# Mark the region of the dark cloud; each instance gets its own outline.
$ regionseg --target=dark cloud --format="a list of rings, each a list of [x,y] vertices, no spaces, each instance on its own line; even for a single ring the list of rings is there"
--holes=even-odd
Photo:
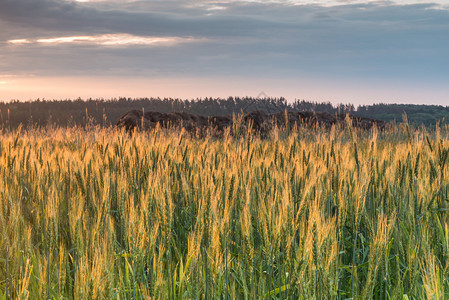
[[[48,30],[51,35],[56,32],[67,33],[81,32],[98,33],[110,33],[123,32],[140,35],[210,36],[235,36],[246,35],[269,29],[273,26],[273,22],[269,20],[260,21],[256,18],[249,16],[243,18],[231,15],[211,17],[207,11],[194,7],[186,7],[169,2],[164,5],[160,4],[150,10],[151,6],[145,11],[130,10],[131,4],[124,4],[124,9],[120,10],[121,5],[112,9],[107,9],[102,5],[97,4],[92,5],[54,0],[4,0],[0,6],[0,18],[15,25],[29,30],[40,29]],[[170,5],[177,9],[169,10]],[[282,27],[282,22],[277,24]],[[181,12],[180,7],[184,7]]]
[[[436,9],[430,4],[415,5],[371,4],[360,4],[325,7],[314,5],[295,5],[287,3],[172,1],[154,1],[81,3],[58,0],[3,0],[0,5],[0,25],[4,30],[0,31],[0,53],[8,60],[0,64],[1,72],[29,72],[39,74],[108,74],[113,73],[155,76],[162,73],[167,74],[203,75],[232,74],[260,76],[287,76],[291,74],[310,74],[328,76],[431,76],[448,76],[449,26],[449,14],[447,10]],[[194,37],[199,41],[168,47],[135,46],[131,47],[108,47],[90,44],[76,44],[44,45],[40,44],[12,45],[6,42],[11,39],[32,39],[76,35],[97,35],[106,33],[125,33],[141,36],[161,36]]]

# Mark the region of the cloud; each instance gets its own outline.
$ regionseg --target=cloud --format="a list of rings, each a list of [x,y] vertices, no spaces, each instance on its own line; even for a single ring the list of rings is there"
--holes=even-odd
[[[13,40],[9,40],[7,41],[9,44],[18,45],[28,44],[32,42],[31,41],[27,39],[15,39]]]
[[[72,33],[87,33],[91,34],[122,33],[140,36],[171,36],[214,37],[220,38],[229,37],[251,37],[265,35],[281,31],[288,33],[300,33],[312,27],[327,27],[331,24],[340,27],[358,25],[368,25],[372,23],[390,25],[405,23],[409,26],[415,21],[422,22],[423,17],[433,21],[447,22],[449,13],[436,10],[434,4],[408,5],[362,4],[343,5],[327,7],[316,5],[306,5],[296,1],[260,2],[225,1],[128,1],[72,2],[60,0],[2,0],[0,12],[0,20],[6,21],[10,24],[30,32],[22,38],[27,38],[43,31],[53,36],[57,33],[62,36]]]
[[[0,26],[5,29],[0,34],[0,71],[55,75],[109,74],[153,76],[212,76],[237,74],[243,76],[272,76],[361,77],[438,77],[447,76],[449,41],[449,12],[431,3],[425,4],[399,5],[395,2],[327,1],[326,5],[313,5],[308,1],[272,1],[268,2],[214,1],[106,1],[80,2],[57,0],[3,0],[0,6]],[[173,47],[147,47],[156,45],[177,46]]]
[[[230,15],[210,18],[209,6],[204,9],[200,8],[196,5],[179,4],[183,2],[168,1],[163,3],[136,2],[131,4],[123,3],[110,7],[110,4],[95,4],[91,5],[57,0],[4,0],[1,6],[0,19],[25,29],[65,32],[115,33],[119,32],[136,35],[191,36],[226,36],[247,35],[257,31],[262,31],[270,26],[272,22],[268,20],[261,22],[249,16],[243,18]]]
[[[164,37],[157,37],[137,36],[126,34],[105,34],[103,35],[68,36],[44,38],[30,39],[22,39],[8,40],[7,43],[14,45],[39,44],[54,45],[69,44],[90,45],[113,46],[159,46],[157,45],[166,46],[173,46],[177,44],[196,41],[192,38]]]

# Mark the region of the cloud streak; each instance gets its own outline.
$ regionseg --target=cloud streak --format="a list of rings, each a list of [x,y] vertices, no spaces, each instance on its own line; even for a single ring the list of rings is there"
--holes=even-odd
[[[116,46],[173,46],[177,44],[189,42],[195,42],[194,38],[163,37],[145,37],[126,34],[103,34],[105,35],[82,36],[69,36],[45,38],[29,39],[22,39],[8,40],[7,43],[14,45],[41,44],[51,45],[72,44],[85,45]]]

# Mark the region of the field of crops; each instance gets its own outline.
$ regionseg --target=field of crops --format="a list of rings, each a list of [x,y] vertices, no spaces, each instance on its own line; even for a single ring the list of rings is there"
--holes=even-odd
[[[449,295],[449,128],[438,128],[431,132],[424,129],[411,129],[403,123],[383,132],[361,132],[348,126],[329,130],[300,128],[292,133],[276,129],[267,140],[251,135],[195,138],[181,132],[157,130],[149,133],[136,133],[132,136],[112,129],[91,129],[5,130],[0,134],[0,299],[286,299],[447,299]]]

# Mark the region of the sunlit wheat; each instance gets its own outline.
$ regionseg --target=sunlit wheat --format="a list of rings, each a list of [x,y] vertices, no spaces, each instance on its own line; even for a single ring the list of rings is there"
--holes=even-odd
[[[358,131],[349,124],[328,130],[303,126],[290,130],[276,129],[264,140],[238,127],[238,134],[233,136],[228,132],[220,139],[212,135],[199,139],[181,131],[156,129],[150,132],[127,133],[111,129],[37,129],[2,131],[0,140],[0,299],[60,299],[64,298],[89,299],[263,299],[402,299],[444,299],[449,297],[449,232],[448,228],[449,163],[449,129],[443,126],[432,132],[399,124],[385,131]]]

